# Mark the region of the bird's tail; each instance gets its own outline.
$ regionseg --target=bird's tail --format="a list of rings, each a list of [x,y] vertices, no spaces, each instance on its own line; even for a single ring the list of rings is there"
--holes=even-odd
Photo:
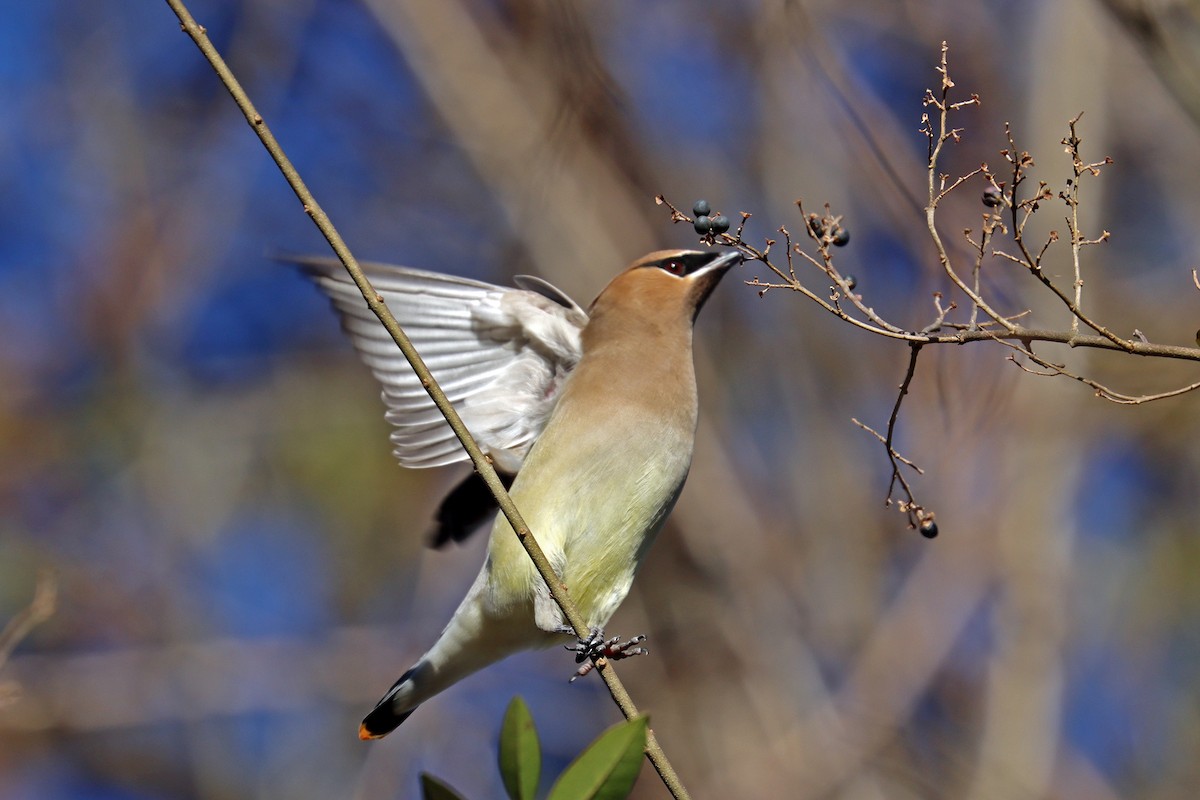
[[[362,722],[359,731],[360,739],[376,739],[388,734],[406,720],[418,705],[475,672],[519,650],[549,646],[559,639],[540,630],[524,615],[485,619],[477,599],[477,591],[473,589],[432,648],[411,668],[400,677]]]
[[[359,730],[359,739],[364,740],[381,738],[392,731],[405,721],[415,711],[416,705],[405,708],[399,697],[412,694],[411,690],[414,677],[426,662],[422,661],[407,671],[398,679],[370,713],[362,720]]]

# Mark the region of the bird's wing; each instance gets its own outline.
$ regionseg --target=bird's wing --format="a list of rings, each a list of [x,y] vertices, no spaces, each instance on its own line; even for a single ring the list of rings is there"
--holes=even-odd
[[[474,280],[379,263],[361,263],[368,279],[390,308],[484,452],[492,456],[498,469],[514,474],[545,425],[558,397],[562,382],[580,359],[582,330],[588,320],[586,313],[563,293],[539,279],[520,281],[525,288],[505,288]],[[332,259],[287,257],[282,259],[299,265],[332,300],[359,354],[382,385],[395,456],[406,467],[432,467],[467,460],[465,452],[385,328],[367,307],[361,293],[340,263]]]

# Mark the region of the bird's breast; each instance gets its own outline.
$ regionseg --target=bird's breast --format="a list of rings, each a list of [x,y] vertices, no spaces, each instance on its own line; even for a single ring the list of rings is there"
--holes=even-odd
[[[585,363],[569,380],[560,403],[518,475],[510,493],[589,625],[602,627],[628,592],[640,563],[680,493],[691,463],[696,421],[695,391],[689,352],[685,379],[666,387],[662,381],[616,380],[584,371]],[[522,587],[540,582],[526,553],[501,516],[493,530],[491,554],[498,600],[516,602]]]

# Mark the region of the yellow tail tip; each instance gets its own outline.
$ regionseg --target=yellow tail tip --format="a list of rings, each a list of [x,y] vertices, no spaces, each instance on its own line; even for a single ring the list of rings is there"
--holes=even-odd
[[[382,734],[375,734],[369,731],[365,724],[365,723],[359,725],[358,736],[360,740],[365,741],[375,739],[382,738]]]

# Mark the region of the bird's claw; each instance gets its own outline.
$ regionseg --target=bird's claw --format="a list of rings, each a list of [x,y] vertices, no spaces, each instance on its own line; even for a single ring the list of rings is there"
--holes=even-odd
[[[577,643],[564,646],[567,650],[575,653],[575,662],[581,665],[570,679],[570,683],[587,674],[595,668],[597,659],[618,660],[648,653],[647,648],[638,646],[648,638],[644,635],[638,635],[625,642],[621,642],[621,636],[615,636],[605,640],[602,628],[593,628],[588,637],[579,639]]]

